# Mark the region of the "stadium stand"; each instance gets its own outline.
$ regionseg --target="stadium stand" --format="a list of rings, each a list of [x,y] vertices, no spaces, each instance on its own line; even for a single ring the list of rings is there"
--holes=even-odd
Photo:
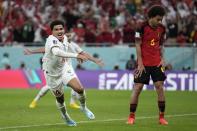
[[[167,28],[167,39],[168,37],[167,45],[171,46],[174,42],[178,46],[189,46],[193,44],[185,44],[187,43],[195,43],[197,40],[197,0],[41,0],[43,1],[35,0],[0,0],[0,38],[1,46],[18,44],[25,45],[31,45],[38,46],[44,43],[46,36],[50,34],[49,22],[55,19],[63,19],[66,24],[66,30],[75,32],[75,41],[82,44],[86,43],[87,45],[96,46],[110,46],[120,44],[131,44],[134,40],[134,30],[139,27],[141,23],[145,20],[147,8],[154,3],[163,5],[166,9],[167,14],[163,22]]]

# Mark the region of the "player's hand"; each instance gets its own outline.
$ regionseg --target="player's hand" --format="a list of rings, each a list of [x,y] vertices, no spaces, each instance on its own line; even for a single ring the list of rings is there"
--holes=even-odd
[[[143,61],[139,61],[138,64],[137,70],[136,70],[134,74],[135,74],[134,77],[136,78],[141,76],[143,72],[144,70],[145,72],[145,68],[142,62]]]
[[[31,50],[30,50],[26,48],[24,50],[24,55],[31,55],[32,54]]]
[[[77,59],[79,59],[84,62],[85,61],[89,60],[87,59],[89,58],[84,55],[80,54],[78,54]]]
[[[89,54],[85,52],[83,52],[79,53],[87,57],[88,59],[89,60],[93,62],[99,66],[102,67],[104,66],[104,61],[103,63],[102,59],[95,58]]]
[[[95,59],[95,62],[98,66],[103,67],[104,66],[104,62],[100,59]]]
[[[81,64],[84,62],[82,59],[77,58],[78,63]],[[78,53],[81,55],[84,55],[84,53],[82,52]],[[86,55],[86,57],[87,57],[87,56]]]
[[[158,67],[162,66],[160,67],[165,68],[166,64],[165,60],[162,58],[158,66],[156,67]]]

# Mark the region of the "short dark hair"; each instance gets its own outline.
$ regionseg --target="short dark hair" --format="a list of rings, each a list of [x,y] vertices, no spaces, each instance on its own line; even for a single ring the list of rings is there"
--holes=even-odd
[[[164,16],[165,14],[165,9],[160,5],[153,5],[153,6],[149,8],[148,13],[148,17],[151,18],[152,18],[159,15],[160,16]]]
[[[64,22],[60,20],[53,20],[55,21],[51,22],[50,27],[51,30],[53,30],[54,26],[58,25],[62,25],[64,28]]]

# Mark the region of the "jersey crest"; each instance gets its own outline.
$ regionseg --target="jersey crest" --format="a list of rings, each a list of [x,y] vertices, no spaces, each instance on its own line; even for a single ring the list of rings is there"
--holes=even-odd
[[[57,44],[57,41],[55,40],[53,40],[53,44]]]

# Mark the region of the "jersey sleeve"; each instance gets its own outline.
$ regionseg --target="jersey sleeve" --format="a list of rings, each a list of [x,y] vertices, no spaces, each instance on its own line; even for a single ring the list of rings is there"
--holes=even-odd
[[[54,47],[60,47],[60,43],[58,39],[53,36],[51,36],[47,39],[48,49],[50,50]]]
[[[144,29],[146,25],[146,23],[143,23],[137,30],[136,28],[135,35],[135,40],[141,40],[142,37],[144,33]]]

